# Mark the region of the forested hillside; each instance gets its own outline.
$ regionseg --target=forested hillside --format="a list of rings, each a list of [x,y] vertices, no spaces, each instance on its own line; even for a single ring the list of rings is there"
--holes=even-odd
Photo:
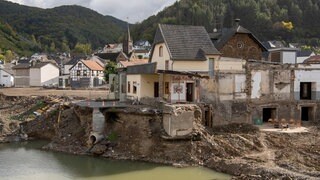
[[[0,22],[3,24],[8,24],[14,31],[18,33],[29,41],[36,45],[33,49],[41,51],[66,51],[74,48],[77,43],[90,43],[93,48],[102,47],[107,43],[116,42],[123,34],[126,27],[126,23],[111,16],[104,16],[92,10],[78,6],[63,6],[51,9],[44,9],[24,6],[9,2],[0,0]],[[13,41],[12,40],[13,46],[20,46]],[[11,48],[8,46],[4,48]]]
[[[299,42],[308,44],[314,46],[320,46],[320,9],[320,0],[181,0],[172,5],[156,15],[150,17],[141,23],[136,25],[134,29],[134,36],[140,38],[144,38],[152,41],[154,33],[158,23],[176,24],[199,25],[205,26],[210,33],[215,28],[219,29],[232,26],[235,18],[241,18],[241,23],[240,24],[253,32],[260,40],[284,40],[288,42]]]

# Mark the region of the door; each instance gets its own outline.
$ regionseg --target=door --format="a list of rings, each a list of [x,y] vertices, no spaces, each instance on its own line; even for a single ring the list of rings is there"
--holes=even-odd
[[[192,83],[186,83],[186,101],[189,102],[193,102],[194,92],[193,94],[194,88],[194,84]]]
[[[159,82],[155,82],[154,85],[154,97],[159,97]]]

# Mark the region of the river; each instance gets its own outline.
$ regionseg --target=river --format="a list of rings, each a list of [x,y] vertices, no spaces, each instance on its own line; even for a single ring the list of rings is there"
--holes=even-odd
[[[230,179],[230,176],[212,171],[208,169],[199,167],[177,168],[149,163],[126,161],[110,160],[86,156],[79,156],[60,153],[43,151],[39,149],[46,142],[32,142],[5,144],[0,144],[0,180],[69,180],[73,179],[86,180],[170,180],[207,180],[220,179],[218,180]]]

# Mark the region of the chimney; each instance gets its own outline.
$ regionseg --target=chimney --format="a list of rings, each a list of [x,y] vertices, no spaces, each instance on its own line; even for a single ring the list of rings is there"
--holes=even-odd
[[[238,18],[237,18],[233,21],[235,22],[235,26],[236,28],[239,27],[240,23],[240,19]]]

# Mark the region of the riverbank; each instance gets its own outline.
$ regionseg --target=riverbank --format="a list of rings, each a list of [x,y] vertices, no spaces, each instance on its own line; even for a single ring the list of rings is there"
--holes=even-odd
[[[67,98],[57,97],[0,97],[1,105],[7,108],[0,109],[2,121],[6,123],[6,135],[16,135],[20,137],[46,138],[52,141],[43,149],[75,154],[100,156],[106,158],[152,162],[180,166],[205,166],[217,171],[233,175],[235,179],[315,179],[320,176],[320,141],[319,126],[315,125],[308,127],[308,132],[291,134],[278,132],[262,132],[255,126],[244,124],[235,124],[207,129],[198,122],[194,122],[194,132],[191,138],[175,140],[164,139],[161,116],[156,113],[145,113],[138,110],[142,107],[108,111],[109,116],[104,127],[107,138],[91,147],[89,141],[92,117],[92,109],[71,105]],[[41,103],[40,109],[46,109],[41,116],[33,117],[28,113],[24,113],[36,108]],[[12,121],[12,116],[23,114],[22,118],[29,117],[30,119],[23,122],[16,120]],[[10,129],[10,123],[18,121],[23,127],[23,131],[17,127]]]

